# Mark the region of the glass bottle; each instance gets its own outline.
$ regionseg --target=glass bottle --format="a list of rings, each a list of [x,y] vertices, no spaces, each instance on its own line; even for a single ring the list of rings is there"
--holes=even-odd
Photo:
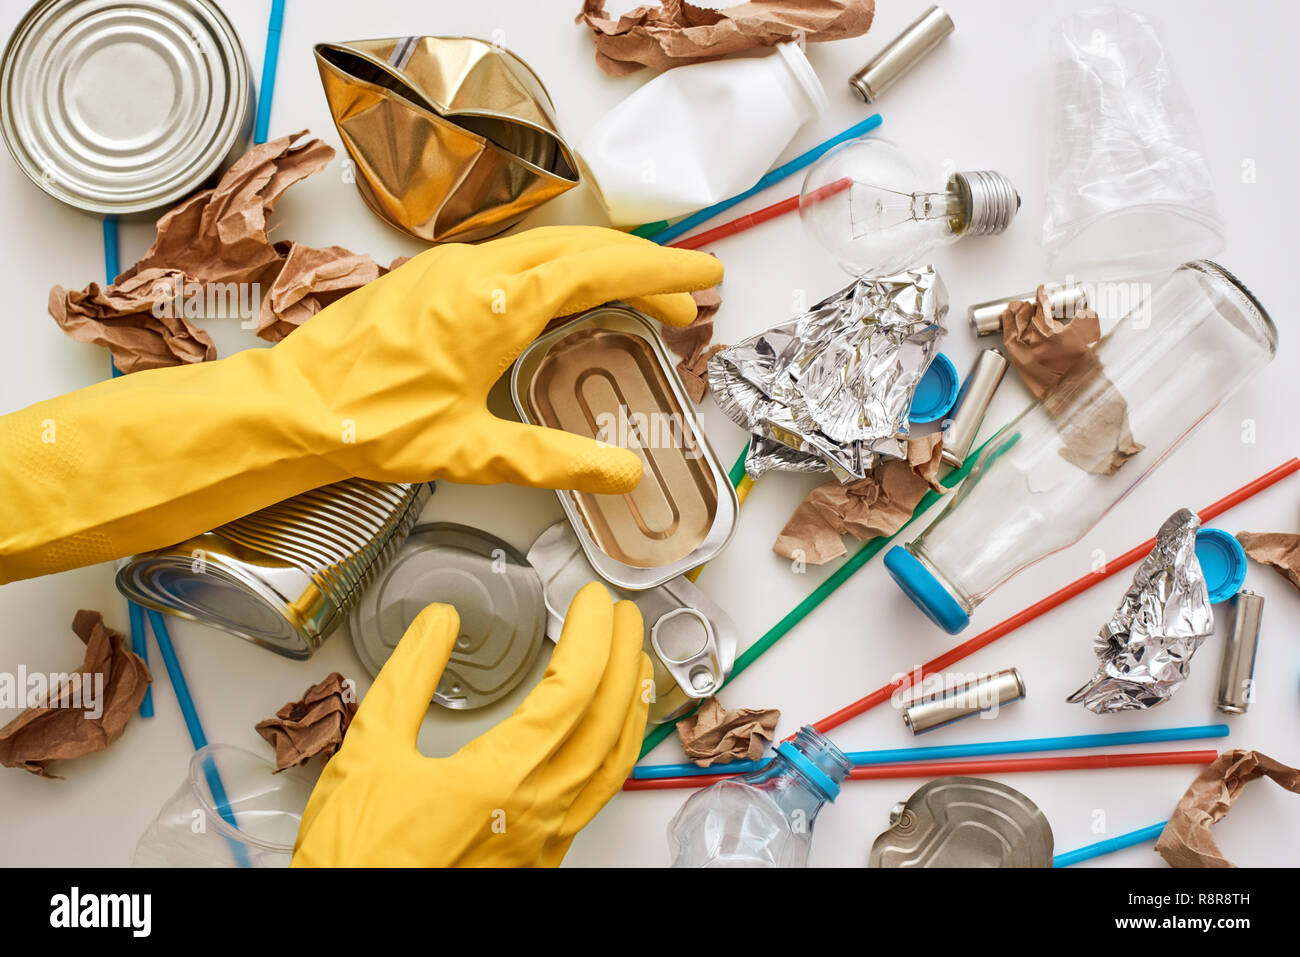
[[[1212,262],[1201,260],[1181,265],[1151,291],[1142,290],[1133,309],[1093,349],[1094,362],[1080,363],[1061,383],[998,432],[943,512],[917,539],[887,552],[885,565],[903,590],[935,622],[954,635],[968,624],[971,611],[994,589],[1020,571],[1047,556],[1076,543],[1249,377],[1269,363],[1277,350],[1277,330],[1264,308],[1234,276]]]
[[[779,745],[772,760],[758,771],[719,782],[691,795],[669,824],[669,841],[673,867],[806,867],[815,817],[826,803],[833,802],[853,765],[835,745],[811,727],[803,727],[793,739]]]

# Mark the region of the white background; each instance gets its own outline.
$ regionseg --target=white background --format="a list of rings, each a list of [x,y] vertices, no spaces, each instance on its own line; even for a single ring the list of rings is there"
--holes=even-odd
[[[1278,359],[1206,423],[1163,467],[1080,543],[1021,574],[979,607],[966,638],[1090,570],[1095,548],[1114,556],[1147,537],[1178,506],[1202,507],[1300,451],[1292,410],[1300,406],[1293,307],[1298,72],[1294,51],[1300,8],[1279,2],[1128,2],[1160,15],[1165,42],[1197,113],[1230,239],[1222,258],[1269,306],[1282,334]],[[954,299],[945,351],[964,374],[978,347],[964,319],[967,304],[1019,291],[1047,278],[1039,242],[1052,92],[1046,56],[1046,32],[1073,2],[949,0],[957,33],[881,100],[883,133],[937,164],[1002,170],[1018,185],[1025,204],[1007,235],[948,247],[934,256]],[[389,1],[288,3],[271,134],[306,128],[338,147],[310,52],[313,42],[425,33],[496,38],[530,62],[548,86],[570,142],[648,76],[610,79],[596,68],[588,32],[572,22],[579,0],[417,4]],[[137,838],[183,777],[192,748],[155,648],[153,652],[155,718],[134,720],[111,750],[56,767],[66,780],[44,780],[19,770],[0,770],[0,864],[118,865],[127,863]],[[728,707],[780,707],[782,736],[829,713],[952,645],[908,604],[876,560],[721,695]],[[6,160],[0,162],[5,229],[0,234],[6,306],[0,364],[0,412],[102,379],[107,353],[64,337],[45,311],[50,286],[82,287],[104,273],[98,222],[47,198]],[[962,670],[1022,669],[1030,695],[992,722],[968,721],[924,736],[923,745],[1217,722],[1212,703],[1221,639],[1206,644],[1184,689],[1156,712],[1099,718],[1063,700],[1094,671],[1091,639],[1128,583],[1127,572],[967,659]],[[171,627],[209,738],[271,754],[252,726],[333,669],[369,684],[345,632],[336,633],[310,663],[292,662],[218,632],[178,620]],[[763,479],[747,503],[736,538],[699,583],[732,614],[746,644],[772,626],[831,569],[796,574],[769,547],[810,481],[779,475]],[[789,216],[715,247],[728,268],[716,340],[728,343],[786,319],[798,294],[813,302],[846,281]],[[1190,767],[1005,775],[1043,809],[1062,851],[1164,820],[1196,772]],[[77,608],[98,609],[125,631],[126,607],[104,565],[0,588],[0,670],[69,670],[81,660],[82,646],[68,627]],[[1257,749],[1299,765],[1300,594],[1275,573],[1252,565],[1247,583],[1268,600],[1257,668],[1258,700],[1247,715],[1230,718],[1229,746]],[[278,205],[276,236],[368,252],[383,263],[419,248],[372,216],[342,174],[341,153],[326,171],[292,189]],[[687,792],[620,794],[576,840],[565,863],[577,865],[661,865],[667,862],[665,827]],[[787,153],[792,157],[869,113],[844,84],[849,74],[923,10],[923,0],[881,0],[876,23],[864,38],[811,46],[808,55],[830,94],[830,110],[801,131]],[[1228,857],[1243,865],[1294,864],[1300,856],[1300,798],[1261,781],[1250,788],[1215,834]],[[482,526],[523,549],[562,512],[549,491],[442,485],[424,516]],[[890,809],[921,781],[852,782],[818,821],[813,865],[861,866]],[[1231,530],[1300,530],[1300,478],[1292,478],[1218,521]],[[447,753],[507,714],[519,696],[481,713],[430,712],[421,739],[426,754]],[[888,704],[836,730],[833,737],[845,749],[904,747],[914,742]],[[580,187],[534,213],[527,224],[605,222],[588,189]],[[258,73],[269,0],[224,0]],[[709,437],[729,465],[744,438],[706,399],[702,412]],[[989,412],[986,433],[1018,412],[1028,395],[1011,373]],[[222,354],[262,344],[248,332],[209,323]],[[124,227],[122,264],[138,259],[153,238],[150,225]],[[1159,866],[1149,844],[1096,861],[1105,866]],[[0,31],[10,33],[26,4],[4,0]],[[759,207],[796,191],[797,178],[750,203]],[[672,738],[651,756],[658,762],[682,759]],[[1242,443],[1243,420],[1256,422],[1257,442]],[[1247,161],[1257,169],[1257,183],[1242,182]]]

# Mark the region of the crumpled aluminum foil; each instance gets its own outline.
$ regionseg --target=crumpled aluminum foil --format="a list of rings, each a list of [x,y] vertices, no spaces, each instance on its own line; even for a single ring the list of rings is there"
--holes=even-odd
[[[1160,528],[1153,551],[1140,563],[1131,585],[1111,619],[1100,631],[1094,647],[1101,662],[1095,677],[1067,699],[1099,714],[1151,708],[1168,699],[1188,677],[1191,657],[1214,628],[1213,612],[1205,580],[1194,550],[1199,518],[1188,509],[1179,509]]]
[[[938,350],[948,306],[947,291],[932,265],[884,277],[859,279],[796,318],[719,352],[709,363],[709,381],[718,406],[732,419],[755,436],[745,466],[752,479],[773,469],[807,472],[831,472],[842,481],[865,476],[879,454],[904,457],[913,392]]]

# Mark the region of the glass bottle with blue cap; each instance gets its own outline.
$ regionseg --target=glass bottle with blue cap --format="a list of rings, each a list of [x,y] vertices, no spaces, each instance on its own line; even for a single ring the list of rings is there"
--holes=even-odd
[[[834,800],[853,765],[844,753],[812,727],[803,727],[793,739],[779,744],[771,761],[756,772],[721,781],[692,795],[668,825],[673,867],[806,867],[814,821],[821,808]]]
[[[914,541],[886,553],[885,566],[906,594],[930,619],[953,635],[967,626],[973,609],[998,586],[1034,562],[1075,543],[1249,377],[1269,363],[1277,350],[1277,330],[1262,305],[1232,274],[1206,260],[1181,265],[1149,293],[1137,296],[1134,307],[1096,346],[1087,369],[1072,372],[1048,394],[1003,428],[986,446],[973,470],[936,521]]]

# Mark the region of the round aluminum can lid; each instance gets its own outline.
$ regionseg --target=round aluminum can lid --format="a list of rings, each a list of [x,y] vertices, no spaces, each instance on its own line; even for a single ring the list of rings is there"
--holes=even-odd
[[[230,21],[211,0],[44,0],[32,8],[11,37],[0,63],[0,127],[10,152],[24,173],[51,196],[79,209],[103,216],[162,211],[208,183],[247,137],[254,97],[246,56]]]
[[[452,523],[418,525],[395,558],[353,609],[349,623],[355,648],[369,673],[376,676],[413,620],[429,603],[440,602],[455,606],[460,619],[460,635],[433,697],[433,702],[451,709],[473,709],[495,702],[515,688],[533,666],[545,638],[546,611],[541,580],[526,558],[509,544],[481,530]]]

